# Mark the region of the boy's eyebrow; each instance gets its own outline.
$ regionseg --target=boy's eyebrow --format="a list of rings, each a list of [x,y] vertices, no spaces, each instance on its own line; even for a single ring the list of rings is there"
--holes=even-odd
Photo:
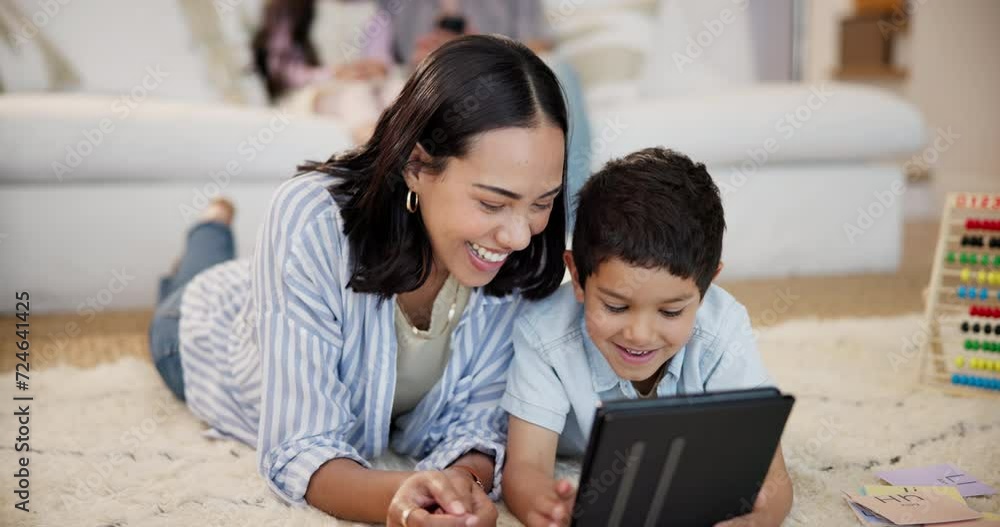
[[[628,301],[628,298],[620,294],[608,289],[598,286],[597,289],[604,294],[623,301]]]
[[[515,200],[519,200],[523,198],[523,196],[519,194],[503,188],[487,185],[475,183],[473,186],[492,192],[496,193],[508,198]],[[562,188],[561,185],[553,189],[542,194],[538,199],[543,199],[557,194]]]
[[[684,301],[691,299],[694,295],[692,292],[687,294],[683,294],[679,296],[669,299],[664,300],[660,303],[674,303]]]
[[[622,295],[611,290],[598,286],[597,289],[604,294],[626,302],[630,299]],[[679,302],[688,300],[694,296],[693,294],[689,293],[687,294],[683,294],[674,298],[666,299],[660,302],[662,304]]]

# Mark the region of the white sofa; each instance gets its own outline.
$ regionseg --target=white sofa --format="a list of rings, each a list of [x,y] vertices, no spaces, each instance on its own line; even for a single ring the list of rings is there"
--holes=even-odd
[[[75,310],[96,298],[101,308],[147,306],[152,303],[157,277],[166,271],[182,246],[184,229],[207,198],[220,192],[232,197],[239,206],[236,229],[242,255],[249,249],[273,189],[304,159],[321,159],[350,145],[345,132],[332,120],[300,116],[282,116],[270,110],[148,100],[125,119],[113,122],[109,98],[75,95],[8,95],[0,97],[0,139],[6,150],[0,158],[0,234],[0,295],[28,289],[38,310]],[[668,145],[707,163],[723,190],[729,227],[724,251],[727,277],[893,271],[899,262],[903,207],[891,206],[858,236],[848,237],[844,225],[856,224],[859,213],[903,184],[901,167],[880,161],[908,154],[923,143],[923,127],[918,113],[885,93],[837,85],[825,105],[786,139],[776,122],[806,103],[811,91],[806,86],[771,86],[733,94],[656,101],[648,100],[593,110],[594,166],[643,146]],[[125,286],[108,287],[116,273],[132,277]],[[95,144],[103,119],[115,126]],[[71,151],[86,153],[74,169]],[[54,163],[64,163],[71,171],[60,174]]]
[[[279,116],[266,107],[224,105],[221,97],[201,96],[186,77],[195,74],[178,61],[170,63],[173,84],[165,82],[132,110],[123,95],[144,77],[133,74],[121,89],[80,89],[114,95],[12,93],[0,96],[0,229],[0,296],[22,289],[31,292],[34,311],[83,311],[152,306],[158,277],[166,272],[182,247],[183,234],[194,213],[217,191],[233,198],[239,207],[236,226],[240,254],[248,254],[272,190],[304,159],[321,159],[350,145],[348,137],[335,120],[302,116]],[[905,182],[899,161],[921,148],[927,138],[922,117],[914,108],[888,93],[846,85],[751,85],[717,82],[678,94],[678,86],[690,80],[648,76],[634,82],[590,84],[593,143],[592,167],[646,145],[665,145],[706,163],[723,190],[729,228],[724,251],[727,278],[893,271],[900,259],[903,207],[897,204]],[[598,71],[587,59],[636,69],[612,57],[634,56],[643,39],[637,32],[623,41],[608,37],[610,33],[590,30],[570,36],[565,48],[582,71]],[[50,26],[70,27],[75,13],[94,14],[69,4]],[[572,16],[595,18],[582,3]],[[656,96],[658,83],[677,83],[662,90],[671,96]],[[567,22],[556,29],[573,34],[575,27]],[[133,65],[142,64],[143,54],[134,55]],[[82,63],[85,50],[72,48]],[[642,10],[636,16],[606,20],[639,20]],[[619,0],[645,7],[647,1]],[[166,15],[159,26],[177,22]],[[84,85],[92,77],[81,67]]]

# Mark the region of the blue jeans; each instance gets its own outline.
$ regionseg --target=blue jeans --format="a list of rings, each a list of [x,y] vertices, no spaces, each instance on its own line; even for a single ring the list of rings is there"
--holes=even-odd
[[[230,227],[221,223],[210,222],[196,225],[189,231],[185,251],[173,276],[165,277],[161,279],[156,308],[149,331],[149,346],[153,362],[168,388],[182,401],[185,401],[183,373],[179,347],[179,326],[181,299],[186,285],[199,273],[210,267],[235,258],[234,238]]]
[[[571,236],[575,221],[576,195],[590,175],[592,156],[592,140],[591,127],[584,97],[578,75],[566,61],[555,60],[550,64],[562,87],[567,105],[569,124],[569,134],[567,164],[566,217],[567,236]]]

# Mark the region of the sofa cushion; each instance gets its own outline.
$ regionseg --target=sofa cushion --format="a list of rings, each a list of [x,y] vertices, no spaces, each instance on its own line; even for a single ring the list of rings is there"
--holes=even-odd
[[[349,135],[335,121],[318,117],[289,114],[276,109],[239,107],[213,103],[203,104],[132,98],[136,92],[122,97],[47,94],[0,96],[0,142],[13,146],[0,160],[0,182],[16,181],[49,184],[95,180],[144,181],[200,180],[222,171],[239,178],[278,180],[293,173],[297,164],[307,159],[322,160],[351,146]]]
[[[592,109],[593,167],[598,167],[607,160],[641,148],[660,145],[676,149],[706,163],[737,164],[749,161],[760,164],[776,162],[853,161],[894,159],[910,154],[925,145],[927,134],[921,113],[912,105],[885,90],[840,83],[812,84],[764,84],[711,95],[632,100]]]

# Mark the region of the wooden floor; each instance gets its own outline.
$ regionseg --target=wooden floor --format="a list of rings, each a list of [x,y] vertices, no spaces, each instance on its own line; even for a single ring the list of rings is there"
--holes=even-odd
[[[893,274],[873,274],[839,277],[796,277],[777,279],[726,281],[724,272],[719,283],[747,306],[755,327],[769,326],[794,318],[810,317],[827,318],[887,316],[923,311],[922,291],[929,279],[937,233],[937,223],[909,223],[905,229],[903,262],[898,272]],[[90,320],[75,314],[30,316],[31,358],[32,369],[41,369],[62,363],[85,367],[127,356],[148,357],[147,331],[152,312],[144,310],[104,313]],[[8,371],[14,368],[16,349],[12,339],[4,339],[0,347],[0,371]],[[3,315],[0,319],[0,328],[14,328],[15,318]]]

